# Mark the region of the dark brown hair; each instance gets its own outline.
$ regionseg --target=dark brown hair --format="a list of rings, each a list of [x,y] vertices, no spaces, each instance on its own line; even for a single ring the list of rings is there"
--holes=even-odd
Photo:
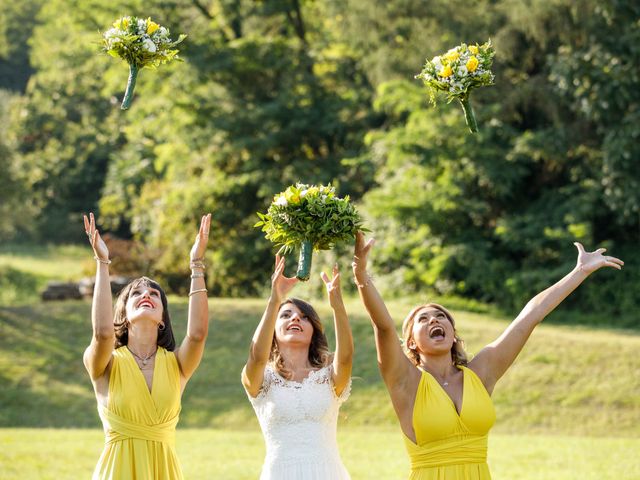
[[[296,306],[309,320],[313,328],[313,333],[309,348],[308,359],[311,365],[316,368],[321,368],[329,364],[331,357],[329,350],[328,343],[323,326],[317,313],[313,307],[308,303],[302,300],[295,298],[288,298],[280,304],[278,311],[286,304],[290,303]],[[284,361],[278,347],[276,337],[274,334],[269,360],[279,374],[285,378],[290,378],[291,373],[285,368]]]
[[[454,364],[459,365],[466,366],[468,362],[467,354],[464,349],[464,341],[459,337],[455,327],[455,322],[451,313],[444,307],[435,303],[427,303],[413,308],[405,319],[403,323],[402,331],[403,335],[403,348],[405,353],[412,363],[417,366],[420,364],[420,358],[418,352],[408,347],[408,343],[412,338],[412,333],[416,315],[422,308],[434,308],[442,312],[447,318],[453,327],[454,331],[454,336],[456,340],[453,344],[451,350],[451,357]]]
[[[142,285],[150,287],[159,291],[163,307],[162,320],[164,324],[164,329],[158,329],[157,345],[164,348],[169,351],[174,351],[176,343],[170,320],[167,298],[165,293],[158,283],[146,277],[141,277],[132,281],[121,291],[116,302],[114,317],[115,339],[115,349],[128,344],[128,331],[129,323],[126,317],[126,305],[132,290]]]

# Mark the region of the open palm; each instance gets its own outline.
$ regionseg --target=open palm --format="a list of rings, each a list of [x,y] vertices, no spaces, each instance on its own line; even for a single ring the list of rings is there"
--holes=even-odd
[[[276,255],[275,268],[272,277],[272,292],[280,299],[286,297],[288,293],[295,285],[299,280],[295,277],[288,277],[284,276],[285,262],[285,258],[278,255]]]
[[[578,250],[577,267],[582,271],[589,274],[603,267],[611,267],[620,270],[624,264],[623,261],[615,257],[602,255],[606,252],[606,248],[600,248],[593,252],[586,252],[582,244],[575,242],[574,244]]]
[[[96,227],[93,213],[90,213],[88,218],[86,215],[83,215],[85,232],[88,237],[96,258],[104,261],[109,260],[109,252],[107,246]]]

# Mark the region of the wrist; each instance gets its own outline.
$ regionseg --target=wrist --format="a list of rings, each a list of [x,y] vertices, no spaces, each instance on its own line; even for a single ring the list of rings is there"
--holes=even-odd
[[[96,255],[94,255],[94,259],[101,264],[109,265],[111,262],[111,260],[107,258],[108,259],[103,259],[99,257]]]

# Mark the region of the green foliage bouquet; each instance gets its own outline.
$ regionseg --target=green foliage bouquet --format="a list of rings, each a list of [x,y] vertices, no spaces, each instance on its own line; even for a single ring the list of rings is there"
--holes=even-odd
[[[434,57],[431,61],[427,60],[422,72],[415,77],[421,79],[429,89],[431,101],[435,104],[435,93],[439,91],[447,93],[448,103],[455,99],[459,100],[464,110],[466,122],[471,132],[474,133],[478,131],[475,115],[469,99],[471,91],[476,88],[493,84],[494,78],[491,68],[495,51],[490,41],[480,46],[462,44],[439,56]]]
[[[126,91],[121,106],[123,110],[129,109],[139,70],[145,67],[157,67],[172,60],[181,60],[177,55],[179,50],[173,48],[187,37],[182,33],[175,42],[170,39],[169,30],[152,21],[150,17],[145,20],[130,16],[124,16],[114,22],[113,27],[105,32],[103,36],[103,48],[106,53],[116,58],[120,58],[128,62],[130,71]]]
[[[280,246],[285,253],[291,251],[295,248],[301,248],[296,276],[303,281],[309,280],[313,250],[329,250],[339,243],[354,239],[357,231],[361,230],[362,220],[347,195],[341,199],[335,195],[335,189],[331,186],[299,184],[289,187],[283,192],[276,195],[266,214],[258,213],[260,220],[254,227],[261,227],[267,239]]]

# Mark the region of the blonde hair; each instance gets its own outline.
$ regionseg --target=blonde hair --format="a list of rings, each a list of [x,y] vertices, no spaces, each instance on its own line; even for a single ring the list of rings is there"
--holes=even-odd
[[[329,364],[332,356],[329,350],[328,343],[323,326],[317,313],[313,307],[308,303],[302,300],[295,298],[288,298],[280,304],[278,310],[284,305],[290,303],[296,306],[309,320],[313,328],[313,334],[309,348],[308,359],[310,364],[316,368],[321,368]],[[275,334],[274,334],[270,353],[269,362],[280,375],[285,378],[290,379],[292,373],[285,366],[283,357],[279,350]]]
[[[413,308],[409,313],[403,322],[402,330],[403,338],[403,350],[411,362],[417,366],[420,364],[420,358],[418,352],[408,347],[409,341],[413,338],[412,333],[416,315],[422,308],[434,308],[442,312],[447,318],[453,327],[455,341],[452,346],[451,351],[452,362],[456,365],[466,366],[468,362],[467,354],[464,349],[464,341],[459,337],[455,327],[455,322],[451,313],[444,307],[435,303],[427,303]]]

